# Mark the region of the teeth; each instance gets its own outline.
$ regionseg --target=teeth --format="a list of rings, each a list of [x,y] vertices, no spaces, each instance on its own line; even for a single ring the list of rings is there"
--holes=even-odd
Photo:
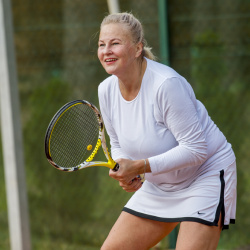
[[[115,61],[118,59],[107,59],[104,61],[108,62]]]

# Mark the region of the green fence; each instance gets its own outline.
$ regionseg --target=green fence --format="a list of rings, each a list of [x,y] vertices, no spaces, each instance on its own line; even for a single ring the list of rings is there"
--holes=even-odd
[[[169,1],[171,65],[187,78],[195,90],[197,98],[201,100],[206,106],[211,117],[223,132],[233,146],[237,158],[238,174],[238,198],[236,224],[227,232],[223,232],[220,244],[221,247],[232,249],[244,245],[249,245],[250,223],[250,215],[248,211],[250,204],[250,168],[249,161],[250,155],[249,151],[250,135],[250,40],[250,1],[233,1],[229,0],[219,1],[179,1]]]
[[[44,137],[47,126],[53,114],[65,103],[74,99],[86,99],[98,106],[97,91],[98,85],[107,75],[99,63],[96,55],[99,26],[102,19],[108,12],[107,2],[103,0],[86,1],[68,0],[45,0],[41,1],[27,0],[12,0],[19,85],[24,143],[32,243],[33,249],[37,250],[62,249],[82,249],[91,250],[100,249],[100,246],[130,195],[124,192],[116,181],[109,177],[107,168],[92,168],[73,173],[60,172],[50,166],[45,158],[44,151]],[[233,146],[237,157],[238,171],[238,206],[236,222],[229,231],[223,232],[219,249],[231,249],[250,244],[250,215],[248,211],[250,204],[250,152],[250,30],[250,0],[224,0],[216,1],[194,0],[190,1],[180,0],[169,0],[167,6],[170,65],[187,79],[194,88],[197,98],[205,104],[211,117],[224,133]],[[121,11],[132,11],[143,23],[147,40],[157,57],[162,60],[159,28],[158,1],[154,0],[120,0]],[[0,231],[0,249],[9,249],[7,214],[1,150],[0,151]],[[158,248],[168,249],[168,241],[164,240]]]

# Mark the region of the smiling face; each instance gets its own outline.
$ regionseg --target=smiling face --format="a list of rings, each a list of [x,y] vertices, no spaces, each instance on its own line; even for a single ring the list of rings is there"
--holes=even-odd
[[[112,74],[120,77],[126,74],[135,67],[135,64],[140,55],[142,51],[142,43],[136,44],[133,42],[132,37],[128,29],[124,24],[111,23],[109,24],[104,24],[101,28],[98,45],[98,57],[102,65],[108,74]]]

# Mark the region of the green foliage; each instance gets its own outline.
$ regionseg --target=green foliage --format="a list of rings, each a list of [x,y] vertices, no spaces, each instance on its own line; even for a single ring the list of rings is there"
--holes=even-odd
[[[44,137],[47,126],[53,115],[63,104],[74,99],[86,99],[98,106],[97,91],[98,83],[107,76],[97,59],[96,50],[98,35],[94,39],[92,34],[97,34],[101,20],[108,11],[106,1],[44,1],[42,5],[38,2],[25,0],[21,1],[13,0],[13,13],[15,29],[15,40],[19,81],[19,90],[21,97],[21,110],[24,138],[26,170],[29,202],[32,243],[34,250],[52,249],[65,250],[97,250],[108,233],[123,206],[131,195],[122,191],[117,182],[109,177],[107,168],[90,168],[74,173],[60,172],[48,164],[44,153]],[[249,232],[250,218],[248,210],[250,206],[249,129],[250,125],[249,44],[249,7],[245,1],[200,1],[179,1],[169,1],[168,7],[170,34],[171,64],[175,69],[188,79],[194,88],[198,99],[204,103],[210,115],[232,145],[237,157],[238,175],[238,203],[236,225],[232,225],[229,230],[222,233],[219,249],[231,249],[250,244]],[[143,23],[147,41],[156,54],[159,50],[157,5],[155,0],[145,1],[141,0],[135,1],[120,1],[121,11],[132,11]],[[7,213],[2,155],[0,150],[0,249],[10,249],[8,236]],[[163,242],[161,249],[165,248],[168,242]]]
[[[2,151],[2,147],[1,140],[2,142],[1,135],[1,130],[0,133],[0,201],[1,199],[0,206],[0,249],[8,249],[10,248],[9,241],[8,228],[7,209],[6,193],[4,175],[3,158]]]
[[[207,105],[211,103],[213,104],[213,100],[216,100],[216,95],[220,94],[223,90],[222,80],[226,72],[226,68],[221,58],[224,51],[224,48],[217,34],[211,31],[206,31],[202,33],[195,36],[191,51],[192,61],[191,65],[192,83],[194,85],[197,96],[202,96],[203,100],[207,101]]]
[[[72,95],[73,87],[57,78],[52,78],[48,83],[42,84],[29,91],[28,98],[24,99],[23,108],[25,113],[24,128],[25,153],[27,173],[27,181],[29,193],[29,198],[31,229],[35,246],[37,240],[43,239],[45,245],[48,244],[48,249],[51,242],[51,250],[54,241],[61,242],[62,249],[72,249],[70,248],[63,248],[62,240],[73,245],[86,245],[99,247],[106,236],[112,224],[119,213],[124,202],[125,195],[119,195],[120,189],[116,182],[112,182],[108,175],[108,169],[102,167],[87,169],[72,173],[66,173],[57,170],[50,165],[46,159],[44,151],[44,140],[45,132],[50,121],[55,112],[64,104],[69,101]],[[111,196],[118,196],[115,203]],[[105,159],[103,154],[98,157]],[[23,97],[28,94],[22,93]]]

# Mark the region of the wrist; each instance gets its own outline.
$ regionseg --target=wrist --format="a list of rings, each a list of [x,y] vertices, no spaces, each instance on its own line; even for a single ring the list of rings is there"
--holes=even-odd
[[[147,173],[151,172],[150,164],[148,159],[145,159],[146,162],[145,167],[145,173]]]
[[[137,175],[141,175],[141,178],[144,179],[145,175],[145,173],[151,172],[151,170],[150,165],[148,159],[144,159],[136,161],[135,162],[135,167],[137,174]]]

